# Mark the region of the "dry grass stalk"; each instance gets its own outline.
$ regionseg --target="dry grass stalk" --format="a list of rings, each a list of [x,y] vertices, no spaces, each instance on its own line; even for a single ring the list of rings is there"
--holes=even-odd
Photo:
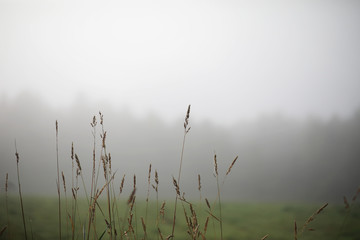
[[[146,203],[145,218],[145,224],[147,224],[148,209],[148,205],[150,190],[150,186],[151,174],[152,166],[150,163],[148,173],[148,187],[147,192]],[[145,235],[146,237],[146,234]]]
[[[270,235],[269,234],[265,235],[265,236],[260,239],[263,240],[264,240]]]
[[[238,158],[238,157],[237,155],[229,167],[226,173],[226,176],[229,174],[236,161]]]
[[[218,167],[216,154],[214,154],[214,167],[215,175],[218,176]]]
[[[204,234],[205,235],[207,231],[208,223],[210,218],[208,217],[207,216],[205,223],[203,232]]]
[[[316,216],[322,212],[328,205],[328,203],[325,204],[316,211],[313,215],[309,217],[305,223],[302,228],[301,233],[303,233],[306,228],[307,228],[308,224],[314,220]]]
[[[166,203],[164,200],[160,208],[160,211],[159,211],[161,218],[162,216],[162,218],[164,222],[165,211],[165,207]]]
[[[205,198],[205,201],[207,206],[209,210],[206,211],[209,215],[210,216],[212,217],[212,222],[214,233],[214,238],[216,238],[216,231],[214,219],[217,219],[215,220],[219,221],[219,219],[213,215],[212,211],[211,206],[207,198]]]
[[[61,174],[62,172],[62,177],[63,183],[64,193],[66,193],[66,183],[64,173],[62,170]]]
[[[77,154],[75,152],[75,159],[79,170],[81,171],[82,170],[80,162]]]
[[[112,163],[111,159],[112,161],[111,154],[112,153],[108,153],[107,158],[108,159],[109,173],[111,176],[112,172],[112,164],[110,163]]]
[[[295,219],[294,224],[294,239],[297,240],[297,224]]]
[[[63,185],[65,197],[65,210],[67,215],[69,215],[68,209],[67,198],[67,192],[65,177],[63,170],[61,173],[62,175]],[[68,220],[67,223],[66,228],[66,232],[68,235]]]
[[[158,232],[161,240],[163,240],[164,239],[162,234],[160,228],[158,228]]]
[[[207,210],[207,212],[211,217],[219,222],[220,222],[220,219],[217,217],[211,212]]]
[[[6,173],[5,187],[5,191],[7,194],[8,190],[8,173]]]
[[[220,224],[220,234],[221,240],[223,240],[223,235],[222,218],[222,212],[221,205],[220,190],[219,181],[218,166],[217,161],[216,154],[214,154],[214,165],[216,177],[217,186],[217,190],[219,203],[219,207],[220,221],[219,220]]]
[[[92,128],[93,142],[93,146],[92,157],[93,155],[91,181],[90,196],[88,220],[87,239],[91,238],[90,237],[90,228],[92,223],[94,223],[95,219],[95,208],[92,208],[93,202],[94,197],[95,199],[95,192],[96,186],[95,182],[96,164],[96,124],[97,126],[96,116],[94,115],[90,124]],[[93,226],[94,230],[94,234],[96,235],[96,228],[94,224]]]
[[[188,107],[184,122],[184,132],[182,145],[182,149],[181,153],[179,170],[178,175],[177,183],[180,185],[181,172],[182,168],[183,157],[185,145],[186,136],[189,131],[190,131],[191,127],[189,127],[189,121],[191,105],[188,105]],[[174,235],[176,220],[177,201],[180,194],[177,193],[175,200],[174,212],[173,221],[172,232],[171,236],[175,236]]]
[[[20,201],[22,216],[24,230],[25,238],[27,240],[27,234],[26,227],[25,216],[24,212],[23,201],[21,189],[20,177],[19,170],[19,161],[20,159],[19,154],[17,150],[16,139],[15,142],[15,152],[17,167],[17,169],[18,185]]]
[[[6,226],[7,228],[4,228],[4,232],[7,229],[8,229],[7,234],[8,239],[11,239],[10,232],[10,226],[9,215],[8,198],[8,173],[6,173],[5,188],[5,200],[6,210],[7,220],[7,224]]]
[[[125,173],[122,178],[120,186],[120,190],[119,194],[121,194],[123,190],[124,183],[125,179]]]
[[[211,207],[209,202],[207,198],[205,198],[206,203],[207,207],[211,210]]]
[[[174,236],[172,235],[168,235],[166,238],[166,240],[172,239]]]
[[[131,202],[129,204],[129,201],[128,200],[128,205],[130,204],[130,205],[129,210],[128,224],[128,228],[127,232],[129,232],[133,234],[134,235],[134,239],[136,239],[136,237],[137,233],[135,236],[134,226],[132,225],[134,213],[133,215],[133,208],[135,204],[135,200],[136,198],[135,194],[134,189],[132,194],[131,195],[129,199],[130,200],[131,198]],[[136,220],[135,223],[136,225]],[[136,226],[135,227],[136,229]]]
[[[157,192],[157,188],[159,183],[158,174],[157,170],[155,170],[155,180],[156,186],[156,190]]]
[[[180,195],[180,192],[179,186],[175,178],[173,176],[173,184],[174,186],[178,197],[180,197],[181,193]]]
[[[96,166],[95,167],[96,159],[96,126],[97,124],[96,117],[94,114],[92,122],[89,124],[92,126],[93,130],[92,129],[93,141],[93,164],[91,186],[91,191],[90,196],[93,197],[94,191],[96,187],[94,186],[95,182],[95,178]]]
[[[110,187],[109,174],[111,177],[111,155],[107,153],[106,145],[106,141],[107,133],[104,129],[104,124],[103,115],[100,111],[99,113],[101,129],[102,130],[100,136],[102,140],[101,157],[102,163],[103,161],[104,176],[106,183],[106,188],[107,204],[109,223],[110,223],[109,228],[109,230],[110,240],[114,239],[113,238],[113,224],[111,202],[111,196],[110,191],[111,191]]]
[[[144,239],[148,238],[147,237],[146,226],[146,224],[144,220],[142,216],[141,219],[141,220],[144,233]]]
[[[152,185],[155,190],[156,194],[156,226],[158,229],[159,223],[159,206],[158,189],[159,182],[158,173],[156,169],[155,172],[155,177],[154,182],[155,180],[155,185],[156,186]]]
[[[58,145],[58,122],[57,119],[55,124],[56,126],[56,153],[57,171],[57,183],[58,201],[58,209],[59,233],[59,239],[61,240],[61,206],[60,197],[61,199],[60,188],[60,181],[59,166],[59,162]]]
[[[189,218],[189,219],[191,234],[192,239],[197,239],[197,236],[198,238],[200,232],[199,231],[199,226],[197,216],[192,204],[190,204],[191,218]]]
[[[130,205],[128,204],[133,204],[136,191],[136,188],[133,188],[132,192],[128,199],[127,204]]]
[[[198,189],[200,193],[201,191],[201,178],[199,173],[198,175]]]

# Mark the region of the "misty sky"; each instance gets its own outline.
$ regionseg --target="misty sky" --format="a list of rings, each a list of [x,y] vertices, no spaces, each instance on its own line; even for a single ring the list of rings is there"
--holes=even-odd
[[[29,92],[43,99],[50,105],[56,107],[65,107],[77,100],[88,101],[100,108],[105,104],[117,109],[127,107],[140,116],[152,111],[169,120],[183,115],[189,102],[193,105],[195,119],[209,118],[220,123],[230,123],[242,118],[253,118],[263,113],[280,112],[297,117],[304,117],[311,114],[327,117],[337,114],[347,116],[360,106],[360,1],[353,0],[265,1],[232,1],[228,0],[210,1],[110,1],[0,0],[0,99],[12,99],[25,92]]]

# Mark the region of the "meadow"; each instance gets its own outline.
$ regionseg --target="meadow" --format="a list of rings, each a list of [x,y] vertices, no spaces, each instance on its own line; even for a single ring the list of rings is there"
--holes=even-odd
[[[260,239],[268,234],[267,239],[294,239],[294,220],[296,219],[300,228],[319,206],[315,204],[271,203],[237,203],[225,202],[223,206],[223,217],[224,239]],[[315,231],[306,231],[297,239],[325,239],[329,240],[336,239],[360,239],[360,212],[358,207],[349,213],[342,205],[330,205],[308,226]],[[29,239],[59,239],[58,228],[57,198],[52,197],[32,197],[28,196],[24,198],[24,203]],[[21,217],[19,197],[13,195],[9,200],[9,228],[2,235],[0,239],[24,239],[24,232]],[[148,231],[147,229],[148,239],[158,239],[159,235],[156,226],[156,202],[150,200]],[[174,200],[169,200],[166,204],[164,218],[160,220],[161,229],[165,233],[171,231]],[[145,236],[141,223],[140,217],[145,215],[146,201],[140,199],[136,204],[137,223],[133,225],[138,227],[133,231],[137,232],[137,239],[141,239]],[[179,214],[178,223],[175,232],[177,239],[189,239],[184,214]],[[219,224],[215,220],[215,229],[210,221],[206,235],[206,239],[219,239]],[[206,210],[206,203],[195,203],[200,223],[204,223],[208,214]],[[7,222],[4,196],[1,197],[0,222],[3,227]],[[80,213],[83,217],[79,221],[85,222],[87,211],[86,199],[80,199],[79,203]],[[71,239],[71,227],[67,221],[63,219],[63,239]],[[106,224],[100,213],[97,222],[98,232],[102,233],[106,228]],[[82,230],[80,222],[74,239],[82,239]],[[123,209],[127,209],[125,200],[120,203]],[[99,203],[103,207],[107,204],[103,200]],[[108,235],[102,239],[109,239]]]
[[[125,180],[125,176],[117,176],[117,171],[112,169],[111,156],[107,149],[103,115],[94,116],[91,123],[94,140],[92,152],[92,169],[90,173],[84,172],[79,158],[73,146],[71,150],[72,169],[71,178],[67,179],[59,167],[58,136],[58,121],[55,125],[56,141],[56,154],[54,164],[57,168],[56,185],[57,197],[22,196],[20,175],[21,167],[21,158],[15,143],[15,160],[17,165],[18,195],[8,193],[8,175],[6,175],[5,190],[1,196],[0,205],[0,239],[222,239],[340,239],[360,239],[360,211],[357,198],[360,193],[360,188],[352,196],[344,197],[344,205],[322,203],[316,204],[294,203],[245,203],[222,201],[221,190],[228,175],[232,173],[232,168],[237,162],[237,156],[222,169],[228,169],[223,173],[219,171],[217,156],[213,156],[214,183],[210,183],[217,189],[217,197],[209,199],[201,195],[202,183],[200,174],[195,184],[200,195],[188,197],[182,190],[181,182],[183,157],[187,135],[191,128],[189,123],[190,111],[189,105],[184,121],[184,130],[182,148],[177,176],[172,176],[174,199],[158,199],[159,175],[151,164],[143,170],[148,172],[147,182],[137,182],[136,175],[129,174],[131,181]],[[146,186],[147,192],[138,198],[138,185]],[[100,136],[100,152],[96,151],[97,137]],[[125,184],[133,188],[129,192],[123,191]],[[83,178],[86,173],[90,178]],[[113,182],[120,182],[119,186]]]

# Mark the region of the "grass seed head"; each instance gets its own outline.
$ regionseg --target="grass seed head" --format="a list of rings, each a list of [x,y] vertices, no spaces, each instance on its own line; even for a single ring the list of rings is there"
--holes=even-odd
[[[201,178],[199,173],[198,176],[198,190],[201,191]]]
[[[235,163],[238,158],[238,157],[237,155],[229,167],[226,173],[227,176],[230,172]]]
[[[136,188],[134,188],[127,202],[128,206],[131,202],[132,204],[134,201],[136,190]]]
[[[75,159],[78,166],[78,169],[81,171],[82,170],[80,162],[77,154],[75,152]]]
[[[160,208],[160,214],[163,218],[164,216],[165,210],[165,206],[166,202],[164,200]]]
[[[124,174],[121,181],[120,188],[120,195],[122,193],[125,179],[125,174]]]
[[[94,114],[93,118],[92,123],[89,124],[94,128],[97,124],[96,117]]]
[[[72,141],[71,152],[71,159],[74,160],[74,145]]]
[[[6,173],[6,177],[5,186],[5,192],[8,192],[8,173]]]
[[[181,195],[180,192],[179,186],[175,178],[173,176],[173,184],[175,187],[176,192],[179,197]]]
[[[62,177],[64,189],[65,193],[66,191],[66,184],[65,177],[63,171],[62,172]]]
[[[216,176],[218,176],[218,168],[216,154],[214,154],[214,167]]]
[[[152,166],[150,163],[149,167],[148,176],[148,184],[150,184],[151,174],[151,170]]]
[[[189,105],[187,111],[184,123],[184,128],[187,132],[189,129],[187,129],[189,121],[190,111],[191,105]]]
[[[157,186],[159,184],[158,173],[156,169],[155,172],[155,182]]]
[[[204,229],[204,233],[205,235],[207,230],[209,219],[209,215],[206,219]]]
[[[325,209],[326,206],[327,208],[328,204],[328,203],[324,204],[323,206],[317,210],[316,215],[317,215]]]
[[[206,203],[207,207],[211,210],[211,207],[209,202],[207,198],[205,198]]]
[[[265,236],[260,239],[263,240],[264,240],[270,235],[269,234],[265,235]]]

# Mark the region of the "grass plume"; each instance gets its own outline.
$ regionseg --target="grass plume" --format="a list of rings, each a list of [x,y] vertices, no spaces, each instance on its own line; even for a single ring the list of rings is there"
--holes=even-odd
[[[62,239],[61,218],[61,202],[60,185],[60,181],[59,158],[58,141],[58,122],[57,119],[55,123],[56,131],[56,155],[57,173],[57,180],[56,185],[57,183],[58,202],[58,206],[59,228],[59,238],[60,240]]]
[[[19,168],[19,161],[20,159],[19,154],[17,150],[16,139],[15,141],[15,152],[17,168],[17,170],[18,186],[20,201],[21,209],[23,225],[24,229],[24,234],[25,240],[27,240],[28,239],[26,225],[24,210],[22,194],[21,187],[20,179]]]
[[[189,127],[189,121],[191,105],[189,105],[187,111],[184,122],[184,132],[182,146],[180,161],[180,164],[178,174],[177,183],[179,187],[180,184],[181,174],[183,159],[184,150],[185,146],[185,142],[187,133],[190,131],[191,127]],[[173,223],[171,236],[175,236],[174,235],[176,220],[177,201],[180,194],[176,193],[174,212],[173,219]],[[174,177],[173,180],[175,180]],[[175,184],[175,181],[174,182]]]

